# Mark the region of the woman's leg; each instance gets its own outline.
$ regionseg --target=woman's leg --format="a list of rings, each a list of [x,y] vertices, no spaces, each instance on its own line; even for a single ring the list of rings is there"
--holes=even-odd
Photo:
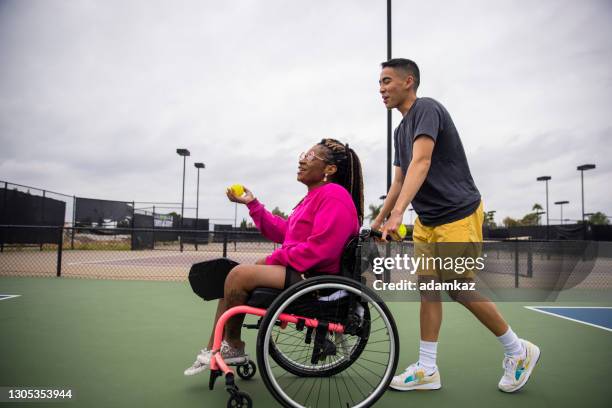
[[[214,339],[214,333],[217,322],[219,318],[227,309],[225,304],[225,300],[226,299],[222,298],[218,300],[217,308],[212,328],[211,333],[207,347],[211,351],[213,345]],[[257,265],[266,265],[265,258],[262,258],[258,260],[256,262]]]
[[[224,298],[220,298],[218,302],[217,308],[213,324],[209,341],[207,346],[208,350],[212,350],[212,348],[214,340],[214,333],[216,325],[217,322],[222,313],[224,313],[226,309],[225,305],[225,301]]]
[[[231,270],[227,277],[225,282],[223,302],[224,306],[222,311],[219,315],[235,306],[241,305],[245,303],[249,292],[258,287],[267,287],[280,289],[284,288],[285,283],[286,267],[277,265],[238,265]],[[232,347],[241,347],[243,343],[240,336],[244,315],[237,315],[229,319],[225,327],[225,338]],[[217,312],[221,310],[221,301]]]

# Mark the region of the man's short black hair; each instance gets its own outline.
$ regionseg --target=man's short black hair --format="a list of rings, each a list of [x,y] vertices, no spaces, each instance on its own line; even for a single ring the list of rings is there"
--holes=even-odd
[[[420,83],[420,72],[418,67],[416,63],[410,59],[400,58],[395,58],[381,63],[382,68],[386,68],[388,67],[401,70],[410,75],[414,78],[415,85],[414,89],[416,90]]]

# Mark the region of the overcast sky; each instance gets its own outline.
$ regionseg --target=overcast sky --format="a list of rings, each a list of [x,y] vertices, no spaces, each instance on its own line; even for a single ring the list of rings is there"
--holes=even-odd
[[[190,149],[186,183],[186,206],[196,206],[196,160],[207,164],[201,173],[200,216],[214,219],[233,218],[234,208],[224,195],[226,185],[244,183],[270,210],[276,205],[288,213],[305,193],[305,187],[296,181],[297,155],[325,136],[349,142],[361,158],[365,176],[366,206],[386,192],[386,114],[378,90],[379,64],[386,58],[386,9],[384,0],[234,1],[12,1],[0,0],[0,179],[86,197],[121,200],[181,202],[182,161],[175,153],[177,146]],[[414,59],[421,67],[420,96],[434,97],[447,107],[460,132],[473,175],[488,210],[497,210],[496,219],[524,216],[536,202],[545,206],[545,187],[535,177],[550,174],[550,218],[560,218],[554,201],[568,200],[563,217],[580,219],[580,178],[576,165],[595,162],[597,169],[585,173],[586,212],[602,211],[612,216],[612,24],[612,4],[608,1],[393,1],[393,56]],[[393,112],[394,127],[402,116]],[[240,207],[238,220],[249,214]]]

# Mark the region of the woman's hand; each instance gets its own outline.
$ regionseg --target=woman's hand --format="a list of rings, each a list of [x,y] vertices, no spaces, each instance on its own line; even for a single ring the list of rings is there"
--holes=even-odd
[[[230,188],[226,189],[226,194],[229,200],[236,203],[247,204],[254,200],[255,198],[253,194],[250,190],[245,187],[244,186],[245,193],[241,196],[240,197],[236,196]]]

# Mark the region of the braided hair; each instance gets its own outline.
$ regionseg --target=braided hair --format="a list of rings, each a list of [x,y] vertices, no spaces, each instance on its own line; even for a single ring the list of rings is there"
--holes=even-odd
[[[319,145],[325,146],[326,156],[329,164],[337,165],[337,172],[330,176],[332,181],[344,187],[348,191],[352,198],[356,208],[360,226],[362,225],[364,217],[364,209],[363,180],[361,164],[359,159],[353,149],[349,148],[348,143],[344,144],[334,139],[327,138],[320,141]]]

